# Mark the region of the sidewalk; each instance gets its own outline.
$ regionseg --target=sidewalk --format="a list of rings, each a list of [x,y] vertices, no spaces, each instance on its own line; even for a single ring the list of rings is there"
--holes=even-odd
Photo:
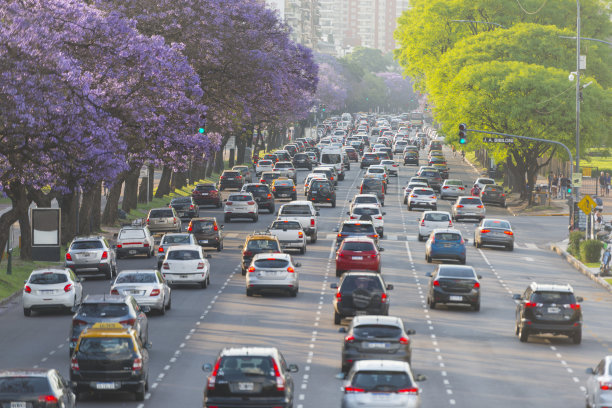
[[[606,279],[599,276],[599,268],[588,267],[573,256],[567,252],[568,239],[550,246],[551,250],[558,254],[577,270],[589,278],[597,283],[609,292],[612,293],[612,284],[607,281]]]

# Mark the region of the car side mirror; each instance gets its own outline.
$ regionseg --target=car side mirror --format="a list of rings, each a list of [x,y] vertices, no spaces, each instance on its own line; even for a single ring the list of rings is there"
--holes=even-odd
[[[151,312],[151,308],[148,306],[141,306],[140,309],[143,313],[147,313]]]
[[[336,289],[338,288],[338,284],[336,283],[331,283],[330,286],[331,289]]]
[[[430,272],[428,272],[424,275],[427,277],[432,277],[432,273]]]
[[[341,333],[347,333],[347,329],[344,327],[340,327],[342,328],[339,328],[338,332]]]
[[[320,216],[320,211],[317,210],[315,213],[316,216]]]
[[[578,296],[577,298],[576,296],[576,301],[579,303],[584,301],[583,297]]]
[[[586,374],[593,375],[596,373],[594,372],[593,368],[590,367],[586,369]]]
[[[482,275],[477,275],[478,280],[479,279],[482,279]]]
[[[223,199],[223,202],[227,202],[227,199]]]
[[[418,374],[414,376],[415,381],[417,382],[421,382],[426,380],[428,378],[424,375],[422,374]]]
[[[382,215],[385,216],[386,214],[386,212],[382,212]]]
[[[467,243],[469,242],[469,239],[468,238],[464,238],[464,242]]]
[[[513,294],[512,299],[517,300],[522,300],[522,296],[519,294]]]
[[[289,372],[293,373],[297,373],[299,370],[298,366],[295,364],[289,364],[288,368]]]
[[[211,254],[206,254],[205,258],[207,259],[211,259],[212,258]]]
[[[417,332],[413,329],[407,329],[409,330],[405,330],[406,334],[411,335],[413,335]]]
[[[347,211],[346,214],[349,215],[350,215],[350,212]]]
[[[294,266],[297,267],[301,267],[302,265],[302,264],[298,262],[297,264],[296,262]]]
[[[389,290],[393,290],[394,288],[395,287],[391,284],[387,284],[386,289]]]
[[[114,233],[113,235],[113,239],[114,237],[115,239],[118,237],[118,233]]]
[[[386,250],[382,247],[380,247],[379,250],[379,252],[383,252]]]
[[[202,369],[204,372],[208,372],[212,371],[212,365],[208,363],[202,365]]]
[[[151,349],[153,345],[152,342],[147,341],[144,345],[144,348],[148,349],[147,350]]]
[[[224,228],[224,225],[220,225],[219,228],[222,229]]]

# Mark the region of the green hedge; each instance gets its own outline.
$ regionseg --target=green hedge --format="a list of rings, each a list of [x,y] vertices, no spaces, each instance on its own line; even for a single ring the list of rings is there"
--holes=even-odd
[[[580,248],[581,260],[586,263],[594,263],[599,261],[601,254],[601,250],[603,247],[603,242],[598,240],[585,240],[580,243]]]
[[[585,236],[584,232],[576,231],[571,231],[569,237],[569,241],[568,252],[574,256],[574,257],[579,258],[580,256],[580,242],[584,237]]]

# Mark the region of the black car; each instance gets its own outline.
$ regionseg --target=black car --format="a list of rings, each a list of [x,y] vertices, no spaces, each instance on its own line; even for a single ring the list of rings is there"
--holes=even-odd
[[[251,193],[255,200],[258,205],[259,209],[266,209],[272,214],[275,210],[275,200],[269,185],[262,183],[251,183],[243,186],[242,191]]]
[[[345,238],[352,237],[365,237],[372,238],[378,245],[378,239],[379,237],[373,224],[372,221],[360,220],[345,220],[342,224],[338,231],[336,242],[336,246],[339,247],[342,242]]]
[[[445,304],[469,304],[475,312],[480,310],[480,282],[481,276],[476,274],[472,266],[454,265],[441,264],[437,266],[433,273],[427,273],[426,276],[430,277],[427,299],[428,304],[431,309],[434,309],[438,303]]]
[[[272,192],[275,198],[287,198],[291,200],[297,200],[297,191],[295,183],[292,179],[275,179],[272,184]]]
[[[221,232],[224,226],[217,224],[216,217],[204,217],[200,218],[195,218],[191,220],[186,231],[194,235],[196,243],[203,247],[213,247],[220,251],[223,249],[223,235]]]
[[[203,406],[224,408],[229,407],[277,407],[288,408],[293,407],[294,385],[291,375],[299,370],[296,364],[287,365],[284,358],[278,349],[274,347],[236,347],[234,348],[225,348],[220,352],[214,365],[204,364],[202,368],[205,372],[210,372],[204,392]]]
[[[103,322],[118,322],[127,326],[131,326],[137,332],[142,343],[145,344],[148,340],[148,320],[146,314],[151,309],[147,306],[139,306],[134,298],[129,295],[112,295],[108,294],[96,295],[89,295],[86,296],[77,310],[72,319],[72,323],[69,338],[69,352],[71,357],[80,334],[88,327],[96,323]]]
[[[480,197],[483,203],[490,203],[499,205],[504,208],[507,206],[506,201],[506,196],[502,186],[491,184],[486,184],[481,192]]]
[[[192,192],[192,196],[194,200],[197,205],[213,205],[219,208],[222,206],[222,200],[217,187],[214,183],[197,184]]]
[[[427,178],[429,186],[436,191],[440,192],[442,183],[442,177],[440,173],[436,170],[432,169],[423,169],[416,174],[417,176]]]
[[[313,179],[310,184],[307,193],[307,200],[316,203],[330,203],[332,208],[336,208],[336,194],[335,189],[333,185],[329,180],[321,179]]]
[[[76,396],[72,391],[69,382],[65,380],[59,372],[54,369],[31,368],[25,369],[4,369],[0,370],[0,407],[4,407],[11,408],[15,407],[38,408],[74,408],[76,405]]]
[[[176,197],[172,199],[169,205],[170,207],[174,208],[176,212],[180,218],[186,218],[190,219],[198,216],[199,208],[195,201],[190,195],[186,197]]]
[[[404,165],[408,165],[409,164],[414,165],[418,165],[419,163],[419,155],[418,151],[414,150],[409,150],[404,153]]]
[[[361,315],[388,315],[389,305],[389,298],[388,291],[393,289],[393,285],[386,284],[381,274],[370,271],[351,271],[343,274],[339,284],[331,283],[330,288],[337,289],[333,302],[334,310],[334,324],[339,325],[343,318]]]
[[[289,153],[289,155],[293,157],[294,155],[298,153],[299,150],[297,145],[295,144],[288,144],[290,145],[286,145],[282,148],[285,150]]]
[[[369,167],[371,165],[376,165],[380,164],[381,159],[379,157],[376,153],[365,153],[362,157],[361,164],[360,162],[360,167],[361,169]]]
[[[515,294],[513,298],[519,301],[516,308],[516,315],[515,332],[521,342],[527,342],[529,335],[545,333],[568,336],[576,344],[580,344],[582,336],[582,314],[579,302],[583,302],[583,298],[574,296],[573,289],[570,285],[546,284],[539,284],[533,281],[522,295]]]
[[[219,187],[220,191],[230,188],[234,188],[241,189],[245,181],[240,171],[232,170],[225,170],[221,175],[219,181]]]
[[[296,153],[293,158],[292,161],[293,165],[296,169],[299,168],[307,168],[308,170],[312,170],[313,166],[313,164],[310,158],[307,154],[303,153]]]

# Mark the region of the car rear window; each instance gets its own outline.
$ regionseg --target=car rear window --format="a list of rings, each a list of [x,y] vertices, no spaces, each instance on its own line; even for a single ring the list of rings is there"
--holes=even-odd
[[[104,247],[101,241],[95,240],[96,241],[91,240],[93,241],[82,241],[74,242],[71,247],[71,249],[76,250],[98,249],[102,249]]]
[[[272,224],[271,229],[278,229],[297,230],[301,230],[302,228],[300,223],[296,221],[277,221]]]
[[[237,377],[242,380],[246,375],[247,377],[255,376],[274,377],[274,365],[270,357],[250,356],[224,356],[219,364],[218,376],[228,378]]]
[[[376,203],[377,205],[378,201],[376,197],[357,197],[354,202],[356,204],[357,204]]]
[[[380,168],[374,168],[370,167],[368,170],[368,173],[384,173],[385,171],[384,169]]]
[[[398,326],[382,325],[360,325],[353,328],[353,331],[355,335],[361,338],[389,338],[398,337],[402,334],[402,330]]]
[[[227,171],[223,172],[222,176],[226,176],[233,177],[240,175],[240,172],[236,171]]]
[[[217,188],[213,185],[198,185],[197,187],[196,185],[196,190],[202,192],[206,192],[215,191],[216,189]]]
[[[81,305],[79,310],[79,314],[84,316],[95,317],[106,317],[111,318],[125,316],[129,311],[129,306],[123,303],[85,303]]]
[[[260,160],[258,163],[258,164],[264,166],[262,165],[268,166],[272,165],[272,161],[270,160]]]
[[[38,377],[18,376],[16,377],[0,377],[0,394],[9,394],[13,395],[28,394],[35,394],[44,395],[51,394],[51,389],[48,381],[46,377]],[[8,402],[6,406],[11,406]],[[8,401],[10,401],[9,397]]]
[[[278,250],[278,246],[276,240],[266,239],[253,239],[248,241],[247,250],[274,251]]]
[[[261,259],[254,261],[254,265],[258,268],[284,268],[289,266],[289,262],[287,260],[281,259],[270,258],[268,259]]]
[[[144,230],[140,229],[129,229],[125,230],[121,230],[118,236],[118,239],[126,239],[141,238],[145,238],[145,234]]]
[[[245,187],[245,191],[252,193],[269,193],[269,187],[266,185],[251,185]]]
[[[422,171],[420,175],[420,176],[425,177],[439,177],[439,173],[436,171]]]
[[[445,232],[440,232],[435,234],[435,240],[438,241],[459,241],[461,240],[461,236],[460,234]]]
[[[544,291],[537,291],[532,294],[530,301],[536,303],[541,303],[568,304],[575,304],[576,302],[575,298],[573,294],[568,292]]]
[[[493,228],[511,229],[510,223],[506,221],[492,220],[485,220],[482,227]]]
[[[133,349],[133,345],[130,338],[122,337],[86,337],[81,339],[79,346],[79,352],[81,353],[99,355],[120,355],[131,354]]]
[[[481,205],[482,203],[481,199],[476,197],[462,197],[459,202],[460,204],[477,205]]]
[[[159,209],[157,210],[151,210],[149,214],[149,218],[166,218],[173,217],[174,215],[172,210],[170,209]]]
[[[232,195],[230,196],[229,196],[227,201],[231,201],[242,202],[251,201],[252,199],[253,198],[249,195]]]
[[[278,162],[280,163],[276,163],[275,168],[291,168],[294,166],[290,163],[286,163]]]
[[[440,269],[438,273],[438,277],[447,278],[475,278],[474,271],[470,268],[455,268],[451,269]]]
[[[277,186],[281,186],[290,187],[294,185],[293,181],[291,180],[277,180],[274,185]]]
[[[356,207],[358,208],[354,208],[353,213],[357,215],[376,215],[380,214],[380,212],[378,208],[364,207]]]
[[[460,186],[464,185],[463,184],[461,180],[446,180],[445,185]]]
[[[192,250],[172,250],[168,252],[167,257],[168,260],[199,260],[201,259],[200,254],[198,251]]]
[[[192,198],[190,197],[178,197],[180,198],[176,198],[172,199],[171,204],[191,204]]]
[[[476,182],[484,185],[487,184],[494,184],[495,182],[494,180],[490,179],[480,179]]]
[[[438,213],[428,213],[424,215],[424,219],[427,221],[441,222],[450,220],[450,218],[448,214]]]
[[[348,224],[344,224],[342,227],[342,233],[374,233],[374,227],[372,224],[358,223],[352,223]]]
[[[294,157],[294,159],[306,159],[308,156],[306,154],[302,153],[297,153]]]
[[[382,291],[383,289],[380,279],[378,277],[370,276],[361,276],[358,275],[354,276],[348,276],[343,280],[341,288],[341,292],[351,292],[359,288],[371,291]]]
[[[155,273],[124,273],[119,274],[114,283],[156,283],[157,281]]]
[[[360,252],[367,251],[374,251],[374,247],[373,243],[367,242],[346,242],[346,240],[343,244],[343,250]]]
[[[162,244],[189,244],[191,243],[189,234],[181,234],[179,235],[166,235],[163,237]],[[193,222],[194,225],[197,222]]]
[[[46,273],[42,273],[32,274],[29,280],[29,283],[42,285],[49,284],[56,284],[68,282],[68,278],[66,274],[62,273],[44,272]]]
[[[366,154],[365,153],[364,158],[368,160],[372,160],[377,159],[377,155],[375,154]]]
[[[374,188],[381,188],[382,186],[382,182],[380,179],[374,178],[367,178],[362,181],[362,185],[365,187]]]
[[[428,189],[416,188],[412,190],[412,193],[415,195],[433,195],[434,193],[435,192],[431,189]]]
[[[310,216],[311,214],[311,210],[309,206],[307,205],[295,204],[297,205],[287,205],[283,206],[280,214],[283,215],[306,215]]]
[[[487,185],[484,187],[484,191],[502,191],[502,188],[500,186],[496,185]]]

